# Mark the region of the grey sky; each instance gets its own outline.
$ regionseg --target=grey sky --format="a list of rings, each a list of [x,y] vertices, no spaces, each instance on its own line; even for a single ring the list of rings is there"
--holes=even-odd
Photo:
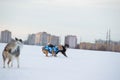
[[[119,41],[120,39],[119,34],[120,36],[120,1],[118,0],[0,0],[0,31],[6,29],[7,29],[13,32],[13,36],[18,36],[22,38],[26,38],[29,33],[35,33],[45,31],[51,34],[57,35],[60,36],[71,35],[77,35],[79,40],[81,36],[82,41],[85,41],[92,42],[96,39],[105,39],[106,33],[109,28],[111,29],[111,36],[112,40],[114,40]]]

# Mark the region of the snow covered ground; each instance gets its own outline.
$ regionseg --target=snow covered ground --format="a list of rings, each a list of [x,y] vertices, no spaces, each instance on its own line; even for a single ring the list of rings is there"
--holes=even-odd
[[[120,80],[120,53],[112,52],[95,51],[83,50],[68,49],[67,52],[68,58],[64,57],[63,55],[59,53],[58,57],[45,57],[45,56],[41,51],[41,47],[39,46],[30,46],[24,45],[22,51],[21,49],[20,62],[20,68],[18,69],[16,64],[16,60],[14,60],[14,63],[13,68],[2,68],[2,53],[3,49],[6,44],[0,44],[0,80]]]

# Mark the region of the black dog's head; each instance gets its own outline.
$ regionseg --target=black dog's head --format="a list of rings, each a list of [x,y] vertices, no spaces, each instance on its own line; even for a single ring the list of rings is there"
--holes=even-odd
[[[69,48],[69,45],[67,44],[64,45],[65,48]]]

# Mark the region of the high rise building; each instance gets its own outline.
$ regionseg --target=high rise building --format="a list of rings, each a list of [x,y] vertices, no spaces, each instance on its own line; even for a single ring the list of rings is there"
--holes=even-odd
[[[7,43],[11,41],[12,40],[11,35],[12,37],[12,33],[10,31],[6,30],[2,31],[1,32],[1,42],[3,43]]]
[[[48,42],[54,45],[59,45],[59,36],[55,36],[53,34],[50,38],[50,42]]]
[[[28,36],[28,40],[27,40],[29,45],[35,45],[35,34],[31,34]]]
[[[41,34],[43,33],[40,32],[34,35],[36,36],[35,39],[35,44],[38,45],[42,45],[41,42]]]
[[[57,36],[51,35],[46,32],[40,32],[38,33],[29,35],[28,38],[27,42],[29,43],[27,44],[34,45],[39,45],[44,46],[48,44],[49,43],[53,44],[54,45],[59,45],[59,37]]]
[[[47,45],[50,41],[50,37],[51,35],[45,32],[42,32],[41,35],[40,40],[40,44],[43,46]]]
[[[72,35],[67,35],[65,38],[65,44],[68,44],[70,48],[76,48],[77,44],[77,37]]]

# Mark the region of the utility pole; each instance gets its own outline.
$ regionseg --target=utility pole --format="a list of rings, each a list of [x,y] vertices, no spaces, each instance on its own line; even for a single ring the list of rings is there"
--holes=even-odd
[[[109,28],[109,36],[108,34],[109,43],[108,41],[109,50],[111,50],[111,30]]]
[[[111,45],[110,46],[111,42],[110,44],[111,41],[111,30],[109,30],[111,29],[107,30],[106,39],[106,48],[109,52]]]
[[[106,38],[106,50],[108,50],[108,31],[107,29]]]

